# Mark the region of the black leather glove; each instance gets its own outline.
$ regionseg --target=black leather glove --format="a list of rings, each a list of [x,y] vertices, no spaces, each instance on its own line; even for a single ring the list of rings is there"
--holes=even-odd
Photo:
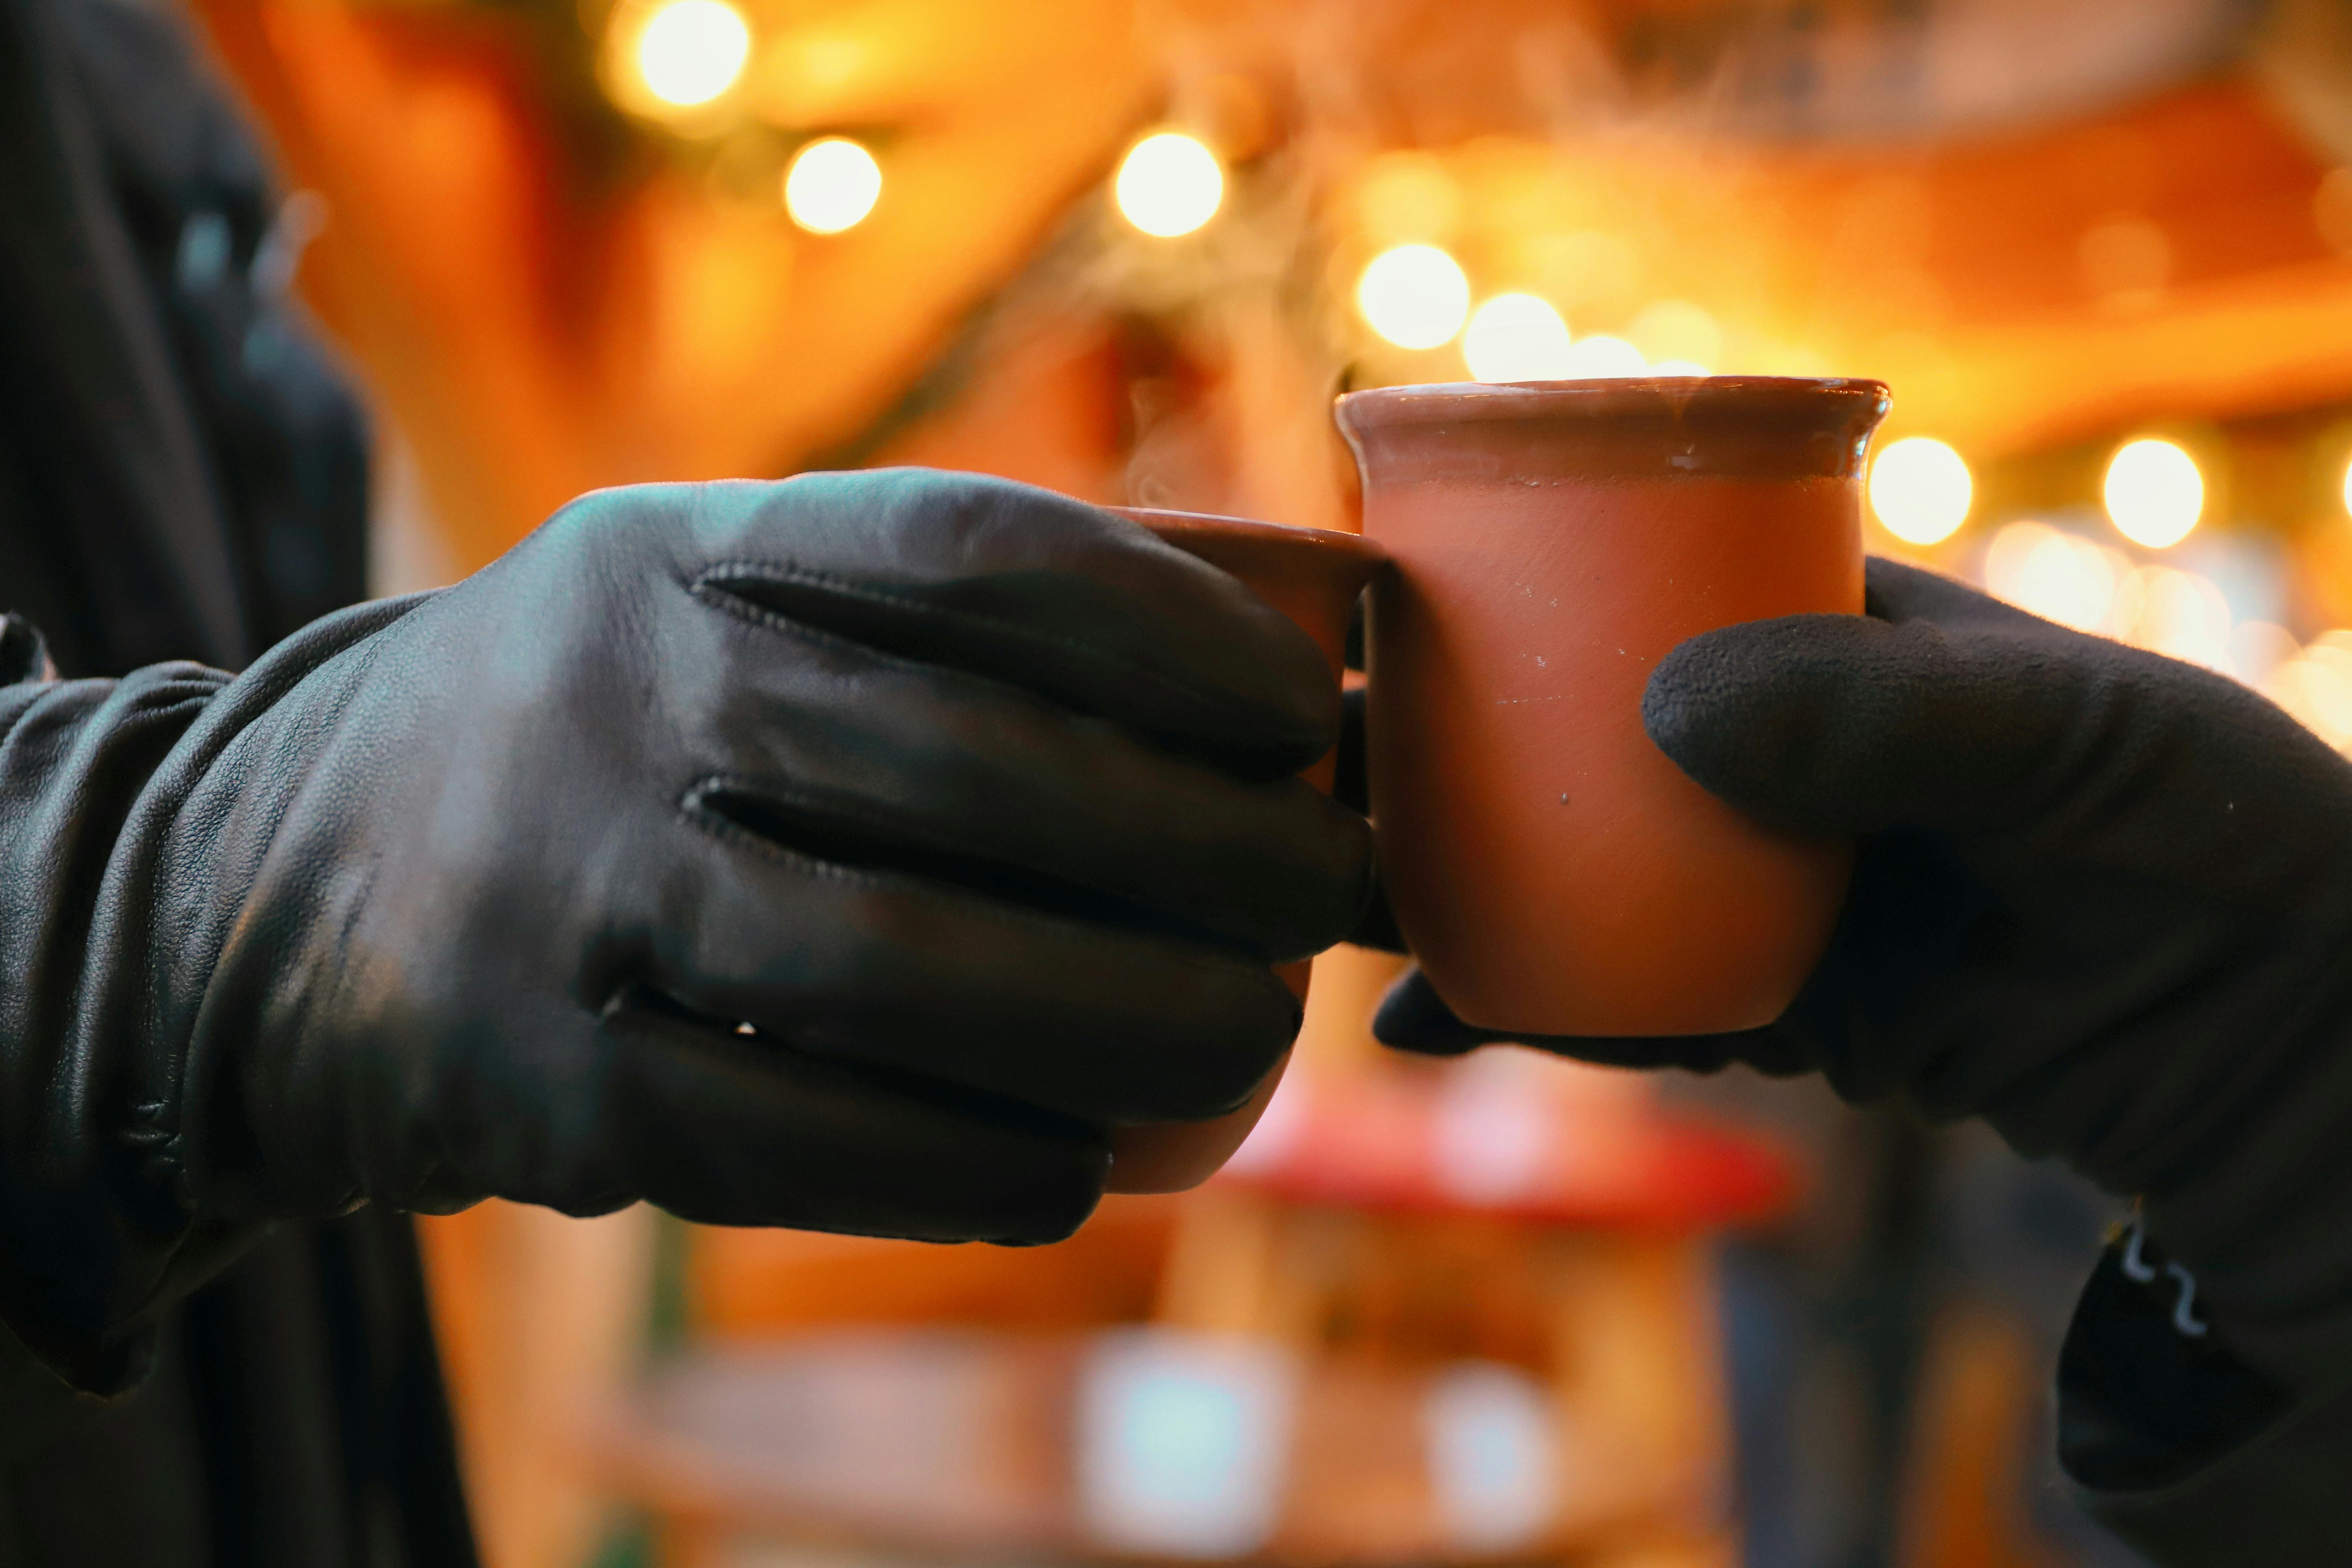
[[[2258,694],[2222,676],[2043,622],[1935,574],[1873,560],[1868,617],[1801,616],[1728,627],[1690,639],[1660,662],[1646,690],[1645,721],[1652,737],[1693,779],[1765,821],[1803,833],[1864,837],[1849,905],[1826,959],[1784,1018],[1755,1033],[1689,1039],[1530,1041],[1601,1062],[1712,1068],[1740,1060],[1775,1073],[1819,1070],[1849,1100],[1906,1096],[1933,1118],[1982,1115],[2026,1155],[2062,1155],[2110,1192],[2142,1196],[2147,1232],[2195,1280],[2194,1306],[2250,1365],[2298,1389],[2330,1386],[2352,1375],[2352,766]],[[1416,975],[1388,998],[1376,1026],[1383,1040],[1421,1050],[1464,1050],[1480,1042]]]
[[[1086,1217],[1106,1177],[1108,1124],[1207,1117],[1235,1106],[1291,1040],[1298,1010],[1269,965],[1326,946],[1357,916],[1369,876],[1365,825],[1289,775],[1331,744],[1338,708],[1316,647],[1240,584],[1120,520],[1045,491],[969,477],[904,471],[608,491],[577,501],[494,565],[449,591],[361,607],[311,626],[241,676],[167,665],[115,682],[23,682],[0,692],[0,1304],[26,1337],[91,1387],[132,1377],[144,1314],[256,1223],[374,1201],[444,1212],[493,1194],[592,1215],[645,1197],[688,1218],[940,1239],[1053,1240]]]

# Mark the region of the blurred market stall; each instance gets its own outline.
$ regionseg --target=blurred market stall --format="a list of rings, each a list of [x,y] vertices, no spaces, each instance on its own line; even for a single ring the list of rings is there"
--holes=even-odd
[[[272,253],[351,357],[382,416],[379,588],[424,585],[481,565],[568,497],[596,485],[900,461],[990,469],[1091,498],[1349,527],[1352,480],[1328,424],[1334,392],[1380,383],[1722,372],[1879,375],[1896,395],[1873,474],[1874,546],[1969,575],[2035,612],[2198,661],[2257,685],[2336,744],[2352,745],[2352,10],[2338,0],[195,0],[300,194]],[[1734,1283],[1732,1337],[1780,1369],[1733,1381],[1849,1411],[1864,1453],[1832,1525],[1773,1523],[1769,1437],[1747,1443],[1751,1562],[1961,1563],[2066,1560],[2027,1520],[2025,1447],[2052,1307],[2032,1261],[1952,1310],[1928,1258],[1963,1232],[1978,1256],[2027,1258],[2032,1216],[2095,1229],[2095,1204],[1918,1131],[1755,1093],[1747,1101],[1804,1131],[1826,1173],[1815,1205]],[[480,1515],[498,1568],[573,1562],[600,1526],[573,1440],[591,1396],[628,1375],[655,1235],[642,1215],[587,1226],[496,1206],[431,1226]],[[1029,1274],[950,1256],[813,1240],[770,1273],[700,1261],[705,1330],[729,1321],[720,1300],[779,1324],[831,1284],[839,1322],[936,1322],[974,1310],[1057,1331],[1149,1316],[1148,1259],[1188,1217],[1123,1205]],[[1803,1296],[1830,1327],[1741,1337]],[[201,272],[220,238],[192,222],[181,265]],[[1867,1224],[1835,1206],[1852,1190],[1874,1194]]]
[[[1456,1064],[1398,1058],[1370,1041],[1370,1012],[1402,960],[1344,946],[1321,958],[1297,1058],[1265,1121],[1211,1186],[1175,1201],[1117,1200],[1075,1241],[1032,1254],[940,1259],[913,1247],[756,1233],[704,1233],[693,1245],[698,1335],[617,1414],[601,1453],[616,1489],[653,1512],[661,1562],[709,1568],[814,1546],[957,1558],[1271,1564],[1487,1563],[1570,1554],[1598,1568],[1720,1568],[1733,1561],[1727,1409],[1709,1237],[1785,1210],[1798,1174],[1775,1143],[1716,1121],[1663,1111],[1643,1077],[1498,1050]],[[893,1268],[919,1281],[874,1288]]]

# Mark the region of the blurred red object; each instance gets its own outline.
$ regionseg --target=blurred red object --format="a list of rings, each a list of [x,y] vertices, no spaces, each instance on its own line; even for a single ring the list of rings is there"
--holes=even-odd
[[[1541,1225],[1690,1231],[1758,1223],[1788,1210],[1802,1190],[1797,1163],[1788,1150],[1761,1133],[1659,1108],[1635,1075],[1492,1050],[1436,1072],[1391,1071],[1296,1077],[1278,1095],[1259,1129],[1218,1180],[1286,1201],[1429,1216],[1475,1214]]]

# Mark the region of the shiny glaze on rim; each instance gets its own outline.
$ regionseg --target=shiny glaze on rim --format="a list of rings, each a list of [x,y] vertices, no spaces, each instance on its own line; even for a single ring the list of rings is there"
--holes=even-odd
[[[1725,376],[1619,378],[1546,383],[1417,384],[1346,394],[1337,402],[1336,419],[1372,480],[1386,483],[1440,481],[1535,482],[1613,478],[1696,476],[1756,479],[1848,479],[1860,473],[1870,434],[1891,403],[1885,384],[1865,379]]]

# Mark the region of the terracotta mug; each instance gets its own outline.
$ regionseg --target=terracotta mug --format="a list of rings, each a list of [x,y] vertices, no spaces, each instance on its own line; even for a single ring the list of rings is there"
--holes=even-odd
[[[1307,633],[1325,654],[1335,689],[1342,680],[1346,635],[1358,597],[1384,558],[1380,551],[1357,535],[1216,516],[1141,509],[1110,508],[1114,512],[1149,527],[1163,541],[1237,577]],[[1285,1056],[1240,1109],[1210,1121],[1129,1126],[1114,1130],[1109,1191],[1128,1193],[1165,1193],[1189,1189],[1214,1173],[1247,1137],[1273,1096],[1288,1058]],[[1327,793],[1332,785],[1337,751],[1313,763],[1301,776]],[[1303,1003],[1307,994],[1310,963],[1284,965],[1281,975]]]
[[[1885,386],[1870,381],[1720,377],[1396,387],[1341,397],[1337,416],[1361,468],[1365,532],[1393,559],[1370,596],[1368,769],[1383,878],[1400,925],[1436,992],[1469,1024],[1509,1032],[1599,1037],[1671,1036],[1753,1028],[1779,1017],[1820,960],[1840,911],[1851,869],[1852,846],[1772,832],[1699,788],[1649,741],[1640,713],[1645,683],[1658,658],[1691,635],[1730,623],[1807,612],[1862,612],[1860,485],[1864,447],[1889,404]]]

